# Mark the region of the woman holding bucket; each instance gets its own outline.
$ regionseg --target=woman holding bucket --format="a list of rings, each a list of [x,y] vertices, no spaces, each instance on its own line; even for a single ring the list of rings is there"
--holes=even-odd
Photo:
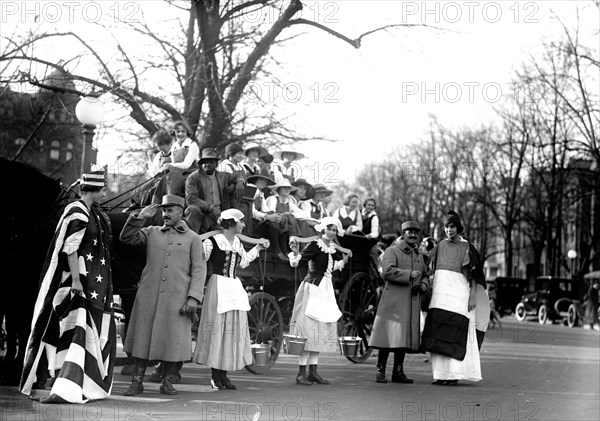
[[[297,267],[300,262],[308,262],[309,270],[296,294],[290,326],[300,336],[307,337],[303,351],[299,356],[299,370],[296,380],[296,384],[310,385],[314,382],[321,384],[330,384],[327,380],[323,379],[317,372],[319,352],[333,351],[336,344],[330,338],[337,338],[337,321],[342,315],[337,305],[332,283],[332,272],[343,268],[351,254],[349,250],[344,254],[340,253],[339,248],[334,242],[335,236],[344,234],[339,218],[327,217],[322,219],[315,229],[322,234],[321,238],[308,244],[299,255],[295,245],[293,252],[289,254],[291,267]],[[307,377],[306,368],[309,364],[309,372]]]
[[[241,233],[245,225],[243,221],[244,215],[241,211],[232,208],[222,212],[218,222],[225,231],[203,240],[205,257],[212,265],[212,274],[208,282],[198,333],[198,339],[193,359],[197,363],[211,367],[213,388],[224,389],[237,389],[227,377],[227,371],[239,370],[253,362],[247,318],[247,312],[250,308],[247,293],[236,275],[237,266],[244,268],[260,255],[258,251],[268,249],[268,240],[263,239],[251,250],[247,253],[237,235]]]

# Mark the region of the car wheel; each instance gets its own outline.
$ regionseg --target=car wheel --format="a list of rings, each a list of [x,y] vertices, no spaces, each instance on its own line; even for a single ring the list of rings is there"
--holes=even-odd
[[[567,325],[572,328],[572,327],[576,327],[578,323],[578,317],[577,310],[574,304],[571,304],[568,309],[567,316]]]
[[[546,304],[541,304],[538,310],[538,320],[539,324],[543,325],[547,322],[548,318],[548,310]]]
[[[515,309],[515,317],[517,321],[524,321],[526,317],[526,311],[524,303],[523,304],[522,302],[518,304]]]

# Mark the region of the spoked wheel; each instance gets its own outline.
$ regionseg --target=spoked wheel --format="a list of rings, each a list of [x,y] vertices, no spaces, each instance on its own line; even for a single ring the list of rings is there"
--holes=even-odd
[[[567,316],[567,325],[572,328],[572,327],[576,327],[578,323],[578,313],[575,304],[571,304],[568,309]]]
[[[341,336],[357,336],[361,338],[357,355],[353,357],[347,356],[350,361],[357,363],[361,363],[367,360],[373,351],[368,345],[372,330],[378,303],[378,297],[375,283],[365,272],[360,272],[351,277],[343,289],[338,301],[339,306],[342,313],[342,317],[338,323],[338,331]]]
[[[517,321],[523,321],[525,320],[527,315],[526,310],[524,303],[521,302],[516,306],[515,311],[515,317]]]
[[[256,374],[263,374],[269,370],[276,362],[282,346],[284,325],[281,310],[274,297],[269,294],[262,292],[252,294],[249,301],[251,309],[247,312],[250,337],[251,343],[262,344],[270,344],[271,346],[268,360],[266,365],[257,366],[254,363],[245,367],[249,372]]]

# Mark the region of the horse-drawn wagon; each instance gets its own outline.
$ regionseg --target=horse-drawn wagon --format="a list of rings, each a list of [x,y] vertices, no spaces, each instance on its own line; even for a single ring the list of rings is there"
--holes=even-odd
[[[9,383],[18,381],[39,282],[39,276],[47,248],[52,238],[56,224],[66,204],[76,198],[73,190],[67,190],[56,181],[23,164],[2,160],[0,164],[6,178],[20,179],[23,186],[13,183],[6,193],[22,209],[19,213],[6,208],[2,212],[3,221],[9,221],[9,228],[2,237],[2,245],[6,252],[2,254],[3,266],[7,268],[5,280],[11,280],[2,303],[2,311],[7,317],[7,329],[11,328],[18,333],[8,337],[15,338],[13,344],[8,343],[7,348],[16,364],[5,364],[13,370],[6,377]],[[288,327],[295,292],[306,273],[306,268],[294,268],[271,252],[263,251],[260,257],[247,268],[237,272],[249,294],[251,309],[248,314],[251,339],[256,344],[270,344],[268,361],[263,365],[254,364],[246,368],[256,374],[265,373],[276,362],[283,345],[283,335]],[[358,336],[361,340],[357,354],[348,358],[354,362],[363,362],[371,355],[368,343],[378,303],[378,287],[382,285],[378,269],[378,256],[375,246],[377,241],[360,236],[348,235],[340,239],[341,246],[351,250],[353,257],[341,273],[334,273],[334,284],[338,297],[338,302],[343,315],[338,324],[339,335]],[[123,211],[124,206],[112,200],[103,204],[110,217],[113,231],[112,271],[115,294],[133,294],[145,263],[145,249],[124,245],[118,239],[118,234],[126,222],[129,213]],[[251,195],[242,199],[242,209],[247,216],[246,221],[251,220]],[[31,190],[39,188],[43,190],[39,194]],[[151,223],[162,224],[161,219]]]

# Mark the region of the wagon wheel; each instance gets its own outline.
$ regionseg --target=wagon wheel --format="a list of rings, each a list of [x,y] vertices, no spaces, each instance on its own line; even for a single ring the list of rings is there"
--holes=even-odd
[[[575,304],[571,304],[568,309],[567,316],[567,325],[572,328],[577,326],[578,322],[578,312],[576,307]]]
[[[546,304],[541,304],[538,310],[538,321],[540,325],[545,325],[548,319],[548,308]]]
[[[263,292],[259,292],[251,295],[249,302],[251,309],[247,312],[250,337],[251,342],[259,344],[262,343],[270,343],[271,347],[267,364],[263,366],[259,366],[252,364],[245,367],[249,372],[256,374],[263,374],[269,370],[275,363],[280,352],[283,339],[283,320],[281,311],[277,302],[272,295]]]
[[[361,272],[353,275],[348,281],[344,287],[338,301],[339,306],[342,313],[342,317],[338,323],[338,329],[340,336],[357,336],[362,339],[356,356],[352,357],[346,357],[351,361],[357,363],[361,363],[367,360],[373,351],[368,345],[372,330],[378,303],[378,297],[376,284],[366,273]]]

